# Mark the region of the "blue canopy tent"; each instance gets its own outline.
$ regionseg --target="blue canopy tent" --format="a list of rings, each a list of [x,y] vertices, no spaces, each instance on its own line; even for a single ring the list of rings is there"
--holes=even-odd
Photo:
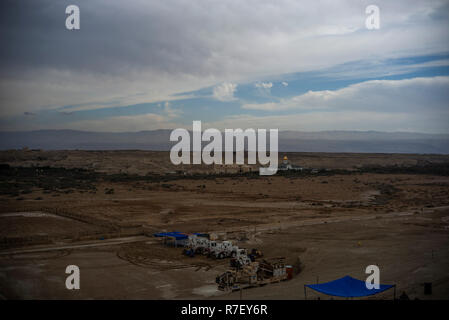
[[[189,235],[184,233],[175,231],[173,232],[165,232],[155,233],[154,236],[157,237],[171,237],[176,239],[179,240],[187,239]]]
[[[175,231],[173,232],[165,232],[155,233],[154,236],[157,237],[163,237],[164,239],[164,243],[167,244],[167,239],[172,239],[173,241],[174,246],[176,247],[179,245],[183,246],[185,245],[187,240],[188,240],[188,234],[180,232]]]
[[[189,237],[189,235],[192,235],[192,234],[175,231],[171,231],[173,232],[164,232],[154,233],[153,235],[156,237],[161,237],[164,239],[164,243],[167,244],[167,239],[173,240],[172,241],[175,247],[179,246],[177,245],[185,246],[187,245]],[[197,235],[195,236],[209,238],[209,234],[205,233],[193,233],[193,235]]]
[[[307,297],[306,288],[309,288],[324,294],[332,296],[345,297],[349,298],[358,297],[363,297],[373,295],[387,290],[392,288],[396,289],[395,285],[380,284],[378,289],[367,289],[365,281],[360,280],[353,278],[350,276],[346,276],[339,279],[324,283],[316,284],[304,285],[305,300]],[[394,296],[396,294],[394,289]]]

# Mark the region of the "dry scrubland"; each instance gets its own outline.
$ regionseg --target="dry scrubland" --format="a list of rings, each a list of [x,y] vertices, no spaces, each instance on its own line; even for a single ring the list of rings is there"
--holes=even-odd
[[[121,151],[5,151],[0,153],[1,172],[0,233],[0,298],[182,298],[193,299],[216,298],[239,298],[239,293],[224,293],[216,290],[215,276],[227,268],[228,260],[215,261],[202,257],[189,258],[182,256],[180,248],[166,248],[149,235],[156,231],[215,232],[238,243],[242,247],[261,249],[267,257],[285,256],[290,264],[302,264],[302,270],[293,280],[243,291],[243,298],[304,299],[303,284],[328,281],[348,274],[363,280],[365,267],[373,263],[380,267],[382,283],[397,283],[398,295],[404,291],[412,298],[427,299],[449,299],[449,171],[449,156],[431,155],[286,153],[293,164],[319,169],[317,173],[284,173],[270,177],[261,177],[254,173],[248,173],[248,168],[227,168],[202,166],[176,167],[171,164],[167,152]],[[81,268],[81,291],[65,290],[65,266],[75,264]],[[433,295],[424,295],[423,282],[432,282]],[[386,299],[392,298],[392,291],[375,297]],[[318,297],[310,291],[308,297]]]

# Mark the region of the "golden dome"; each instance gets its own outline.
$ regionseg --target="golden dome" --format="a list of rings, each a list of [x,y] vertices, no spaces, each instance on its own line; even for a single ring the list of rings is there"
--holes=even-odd
[[[288,160],[287,156],[284,156],[283,160]]]

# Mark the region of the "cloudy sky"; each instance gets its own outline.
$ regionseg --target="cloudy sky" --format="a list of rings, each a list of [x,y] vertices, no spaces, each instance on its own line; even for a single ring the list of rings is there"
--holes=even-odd
[[[278,0],[269,1],[259,0],[85,0],[2,0],[0,6],[0,130],[72,129],[96,131],[135,131],[182,127],[191,128],[192,120],[201,120],[204,127],[229,128],[274,128],[303,131],[346,130],[406,131],[432,133],[449,133],[449,1],[377,0],[320,1]],[[80,7],[80,30],[67,30],[65,8],[72,3]],[[368,30],[365,25],[367,6],[372,4],[380,7],[380,30]]]

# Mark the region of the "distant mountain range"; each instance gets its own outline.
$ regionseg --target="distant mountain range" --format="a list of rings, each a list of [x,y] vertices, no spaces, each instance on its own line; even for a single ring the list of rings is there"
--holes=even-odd
[[[449,134],[432,134],[397,132],[393,133],[370,131],[329,131],[315,132],[283,131],[279,134],[279,151],[286,152],[343,152],[366,153],[404,153],[449,154]],[[113,150],[134,149],[164,151],[169,150],[175,143],[169,141],[171,130],[162,130],[118,133],[106,132],[93,132],[69,130],[41,130],[37,131],[0,132],[0,149],[4,150],[11,149],[20,149],[26,147],[33,149],[56,150],[71,150],[75,149],[84,150]]]

